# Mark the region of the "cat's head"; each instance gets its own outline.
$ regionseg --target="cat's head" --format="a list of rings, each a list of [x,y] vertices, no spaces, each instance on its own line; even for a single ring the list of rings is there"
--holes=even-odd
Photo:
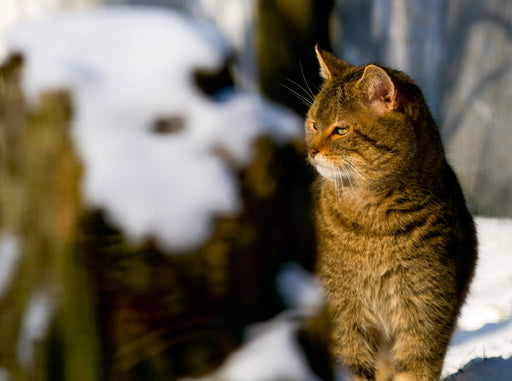
[[[324,81],[307,114],[305,125],[309,161],[325,179],[348,182],[352,187],[363,184],[378,184],[400,176],[407,176],[414,166],[413,161],[419,150],[425,150],[424,144],[419,140],[436,140],[437,129],[434,133],[430,122],[431,118],[420,91],[411,79],[402,73],[373,64],[365,66],[353,66],[338,59],[333,55],[316,47],[316,52],[320,67],[320,74]],[[427,134],[420,138],[417,134]]]

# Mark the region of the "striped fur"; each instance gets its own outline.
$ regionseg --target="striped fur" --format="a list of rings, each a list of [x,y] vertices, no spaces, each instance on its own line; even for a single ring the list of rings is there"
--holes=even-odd
[[[378,66],[354,67],[337,59],[329,53],[316,49],[325,82],[309,110],[306,121],[306,139],[310,161],[320,174],[315,184],[316,216],[318,243],[318,273],[327,290],[329,312],[333,322],[332,351],[336,358],[352,370],[355,380],[439,380],[446,350],[473,274],[477,256],[474,226],[457,179],[446,161],[438,130],[418,87],[403,73]]]

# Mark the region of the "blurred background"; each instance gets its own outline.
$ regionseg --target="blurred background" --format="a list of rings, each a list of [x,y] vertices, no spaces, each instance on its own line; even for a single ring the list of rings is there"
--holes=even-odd
[[[119,4],[155,5],[180,9],[197,17],[211,20],[223,31],[236,50],[236,82],[244,87],[260,88],[267,96],[304,114],[306,108],[292,92],[305,94],[309,86],[315,93],[318,79],[313,47],[316,42],[352,64],[376,62],[407,72],[420,85],[442,133],[449,158],[461,181],[474,214],[497,216],[512,216],[512,131],[511,124],[512,88],[512,2],[499,0],[454,0],[449,2],[441,0],[424,1],[418,0],[162,0],[2,0],[0,16],[0,40],[10,25],[22,20],[38,18],[57,10]]]
[[[79,185],[83,168],[75,154],[68,131],[74,110],[68,93],[48,94],[39,110],[29,109],[20,90],[23,61],[19,56],[7,61],[5,39],[9,29],[20,22],[37,20],[60,11],[119,5],[168,7],[218,26],[233,47],[232,68],[236,87],[261,93],[304,117],[311,97],[321,86],[314,49],[316,43],[355,66],[375,62],[407,72],[420,86],[440,129],[449,158],[462,183],[471,211],[476,215],[512,218],[512,1],[492,0],[147,0],[0,0],[0,61],[8,63],[0,67],[0,380],[125,380],[170,379],[208,374],[245,340],[248,329],[256,323],[270,322],[270,328],[258,332],[273,332],[300,346],[316,376],[303,376],[302,380],[334,379],[325,344],[329,326],[323,321],[288,314],[300,310],[284,300],[275,284],[284,264],[293,261],[311,272],[315,261],[315,238],[310,216],[309,183],[314,172],[304,164],[304,149],[300,144],[276,145],[268,139],[257,140],[254,162],[236,172],[243,209],[239,216],[218,217],[214,234],[202,247],[184,255],[168,255],[150,241],[135,247],[107,221],[99,210],[85,210]],[[261,352],[278,361],[284,353],[270,351],[278,346],[272,340]],[[309,288],[292,282],[291,289]]]

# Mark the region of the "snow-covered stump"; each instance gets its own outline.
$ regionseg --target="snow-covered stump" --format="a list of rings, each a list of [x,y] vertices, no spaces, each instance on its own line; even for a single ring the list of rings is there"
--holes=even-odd
[[[294,115],[261,99],[258,95],[217,84],[227,78],[222,66],[229,52],[215,30],[176,14],[150,9],[113,8],[81,14],[64,15],[15,30],[9,41],[10,51],[18,53],[0,69],[0,238],[9,233],[20,248],[4,290],[0,289],[0,368],[4,368],[16,379],[171,379],[204,374],[216,368],[242,341],[247,325],[270,319],[289,305],[276,292],[276,276],[284,263],[294,261],[311,270],[315,255],[308,182],[310,171],[305,167],[300,124]],[[323,326],[308,330],[306,323],[319,306],[285,324],[310,355],[317,371],[330,375]],[[285,293],[296,293],[295,282]],[[40,41],[52,41],[51,49]]]
[[[148,372],[157,378],[166,375],[197,375],[211,370],[221,362],[229,352],[239,345],[247,324],[269,319],[283,309],[283,305],[275,290],[275,278],[283,262],[298,261],[311,269],[314,252],[312,234],[306,213],[308,200],[301,163],[302,155],[291,146],[279,147],[264,138],[257,143],[258,148],[254,161],[240,172],[243,210],[237,217],[218,217],[212,237],[198,249],[177,254],[160,250],[152,241],[135,248],[128,245],[119,232],[106,225],[101,213],[90,213],[83,222],[83,248],[85,260],[97,287],[101,316],[101,327],[109,347],[112,377],[116,379],[129,372]]]

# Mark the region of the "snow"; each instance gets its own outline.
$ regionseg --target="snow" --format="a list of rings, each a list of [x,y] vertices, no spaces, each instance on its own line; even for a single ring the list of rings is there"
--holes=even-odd
[[[228,357],[218,370],[207,376],[196,381],[213,381],[217,380],[232,381],[273,381],[277,380],[316,381],[320,380],[309,367],[307,360],[297,341],[297,333],[306,319],[315,315],[324,306],[324,299],[316,281],[313,276],[295,263],[286,263],[282,267],[276,279],[277,287],[288,307],[286,311],[266,322],[252,325],[246,328],[246,341],[244,345]]]
[[[470,362],[459,372],[447,378],[446,381],[508,381],[512,379],[512,358],[504,359],[501,357],[496,357],[492,358],[488,358],[484,359],[480,358],[475,359]]]
[[[46,291],[42,290],[38,290],[32,294],[25,311],[21,325],[21,328],[17,343],[17,355],[19,363],[26,368],[32,368],[34,365],[35,346],[45,338],[56,307],[56,299]]]
[[[478,267],[470,294],[465,305],[464,312],[459,320],[459,328],[465,330],[474,330],[483,326],[487,323],[495,323],[512,316],[512,294],[505,292],[495,292],[499,290],[506,290],[512,288],[512,226],[510,220],[486,218],[480,217],[476,219],[479,242],[479,254]]]
[[[26,95],[32,102],[37,102],[38,96],[44,90],[68,88],[72,90],[75,109],[72,134],[80,157],[85,165],[83,189],[88,206],[105,210],[110,223],[122,230],[134,244],[152,238],[165,249],[176,251],[193,249],[202,245],[211,234],[215,217],[222,215],[235,215],[241,209],[236,174],[232,167],[244,167],[253,157],[253,142],[261,135],[271,136],[281,143],[300,136],[300,121],[294,114],[264,100],[254,92],[232,91],[224,94],[223,100],[209,98],[197,89],[192,75],[196,69],[217,71],[229,55],[229,47],[219,32],[209,24],[188,18],[176,12],[150,7],[109,7],[92,11],[65,13],[15,28],[7,40],[10,52],[22,52],[26,58],[23,87]],[[156,119],[169,117],[180,118],[184,121],[184,130],[166,134],[155,133],[153,127]]]
[[[19,262],[21,256],[18,239],[9,232],[3,231],[5,232],[0,232],[0,301],[1,301],[10,284],[11,280],[14,275],[17,263]]]
[[[210,375],[195,381],[213,381],[217,380],[234,381],[268,381],[283,380],[306,381],[319,381],[318,377],[308,368],[305,356],[298,345],[296,337],[299,327],[298,323],[288,319],[286,315],[275,317],[257,328],[258,333],[237,351],[233,353],[217,371]]]
[[[296,263],[290,262],[283,265],[276,279],[276,283],[279,294],[287,307],[300,312],[305,317],[312,317],[319,313],[325,303],[325,300],[318,281],[308,272],[304,270],[301,266]]]
[[[74,7],[78,8],[97,5],[101,0],[0,0],[0,60],[6,56],[7,50],[3,38],[9,29],[18,22],[22,20],[35,20],[40,19],[51,13],[63,8]]]
[[[192,4],[192,12],[201,17],[211,19],[230,41],[235,50],[238,54],[235,58],[235,75],[240,83],[246,88],[257,89],[257,63],[255,43],[254,39],[256,23],[256,0],[225,0],[221,1],[215,0],[197,0],[194,2],[189,1],[188,3]]]
[[[151,8],[113,7],[86,12],[62,14],[15,28],[8,40],[8,50],[24,52],[26,63],[23,86],[25,93],[34,104],[43,90],[66,88],[72,89],[75,109],[72,131],[74,144],[85,166],[83,190],[89,207],[104,209],[111,223],[121,229],[135,244],[151,237],[166,249],[178,250],[198,247],[210,236],[215,216],[237,214],[241,208],[235,171],[253,158],[252,144],[259,135],[269,135],[281,143],[298,136],[300,123],[295,116],[265,101],[255,93],[233,90],[221,99],[211,99],[200,93],[193,83],[192,73],[196,68],[217,69],[229,54],[229,46],[215,29],[202,22],[190,20],[174,12]],[[479,261],[476,276],[446,357],[443,374],[450,381],[502,381],[512,379],[512,220],[478,217]],[[296,264],[286,264],[275,282],[288,310],[269,321],[248,328],[246,344],[231,355],[219,369],[203,380],[216,379],[258,381],[277,379],[316,380],[296,340],[296,334],[304,320],[313,315],[323,306],[323,300],[315,280]],[[17,345],[20,364],[30,365],[35,344],[45,336],[56,302],[47,292],[34,293],[27,306]],[[8,287],[19,257],[16,238],[3,231],[0,237],[0,299]],[[155,119],[169,117],[184,118],[184,130],[161,135],[153,130]],[[9,378],[0,367],[0,380]]]
[[[479,243],[479,258],[476,274],[472,284],[469,295],[458,322],[458,329],[453,338],[445,360],[443,375],[454,374],[467,363],[476,358],[487,359],[486,361],[474,361],[464,369],[464,379],[461,375],[457,380],[485,379],[489,381],[499,381],[512,379],[512,326],[512,220],[477,217],[476,221]],[[499,374],[503,371],[508,372],[508,378],[500,378]],[[492,370],[495,365],[496,369]]]
[[[512,306],[512,220],[477,217],[476,221],[479,241],[479,263],[467,302],[463,309],[459,322],[459,328],[454,336],[445,360],[443,378],[447,381],[510,381],[512,377]],[[296,333],[303,321],[319,312],[323,305],[322,294],[318,283],[313,276],[294,263],[286,263],[282,268],[276,279],[277,288],[288,310],[267,322],[249,327],[247,331],[248,339],[242,347],[231,355],[217,371],[197,381],[208,381],[221,380],[232,381],[301,380],[316,380],[317,378],[309,367],[301,350],[296,341]],[[344,371],[340,370],[335,377],[339,381],[350,379]]]

